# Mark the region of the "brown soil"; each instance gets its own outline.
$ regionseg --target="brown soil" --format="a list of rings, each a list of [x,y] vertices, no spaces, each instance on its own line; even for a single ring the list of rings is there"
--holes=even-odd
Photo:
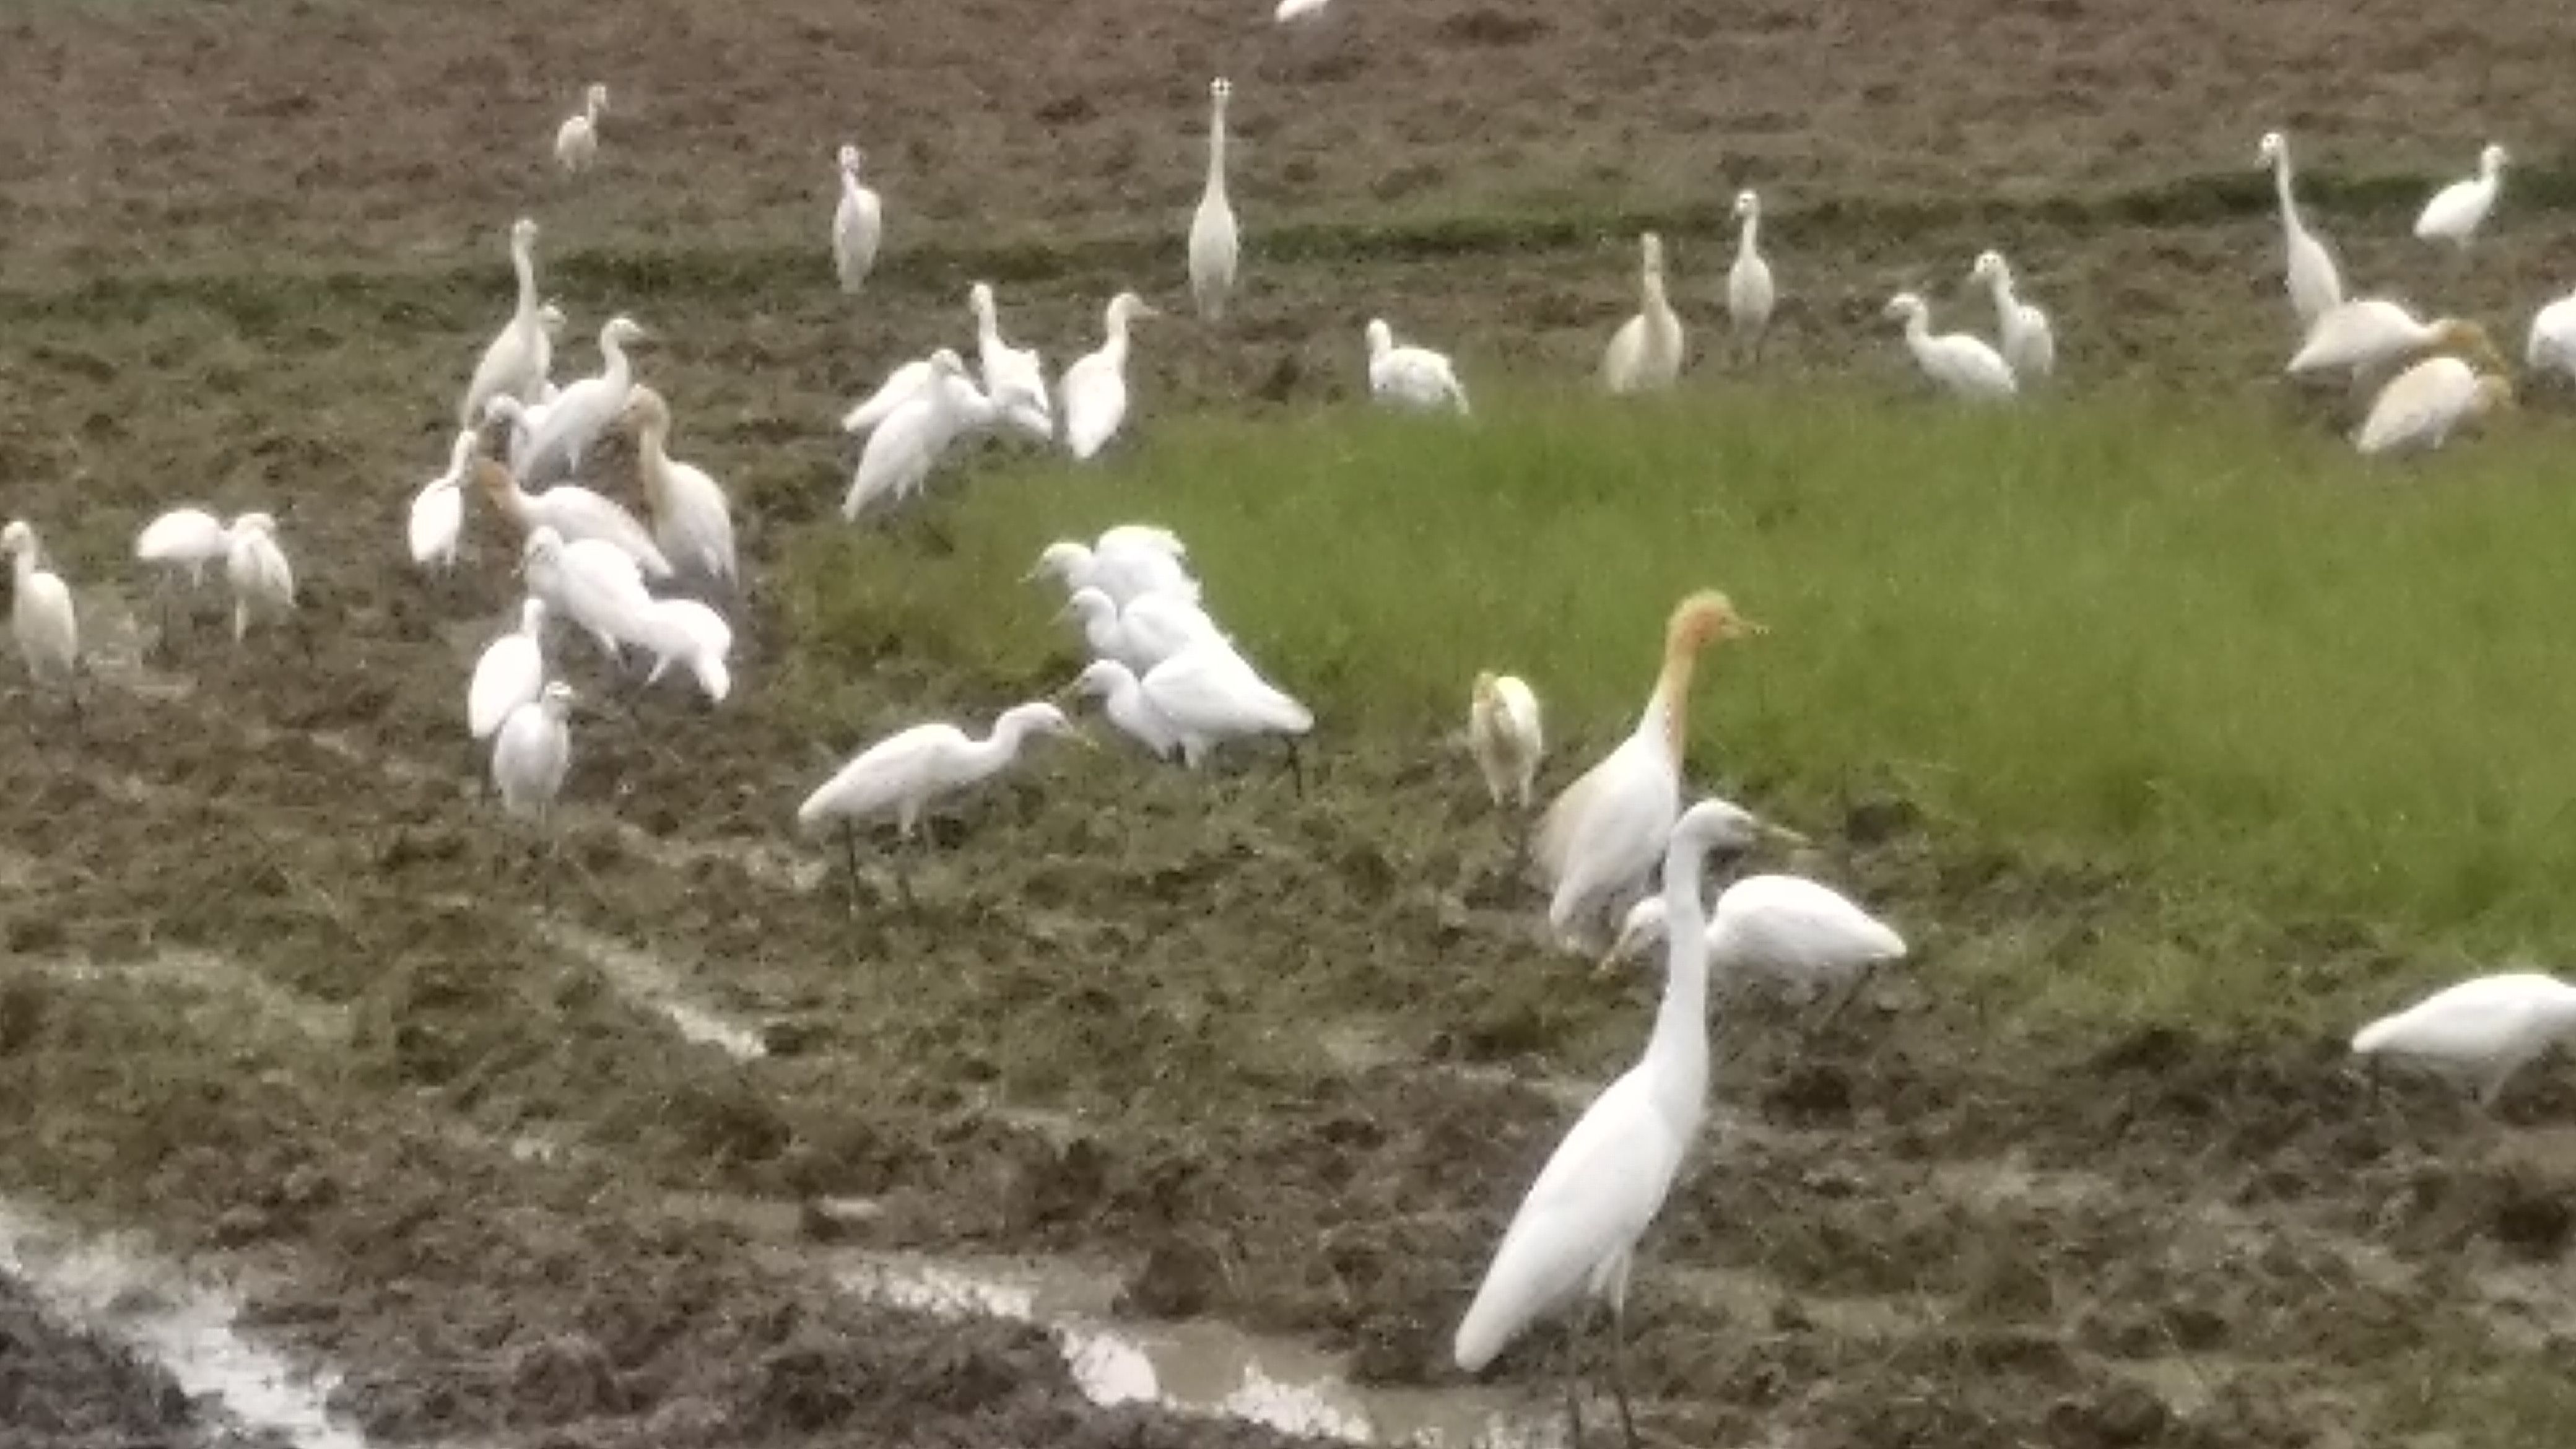
[[[46,2],[10,20],[0,52],[0,477],[83,591],[99,672],[82,718],[16,694],[1,738],[0,1186],[238,1274],[261,1332],[348,1372],[340,1402],[376,1436],[524,1446],[1254,1442],[1256,1430],[1086,1402],[1043,1334],[869,1307],[825,1281],[849,1245],[1075,1255],[1128,1274],[1124,1312],[1208,1315],[1350,1351],[1361,1378],[1443,1384],[1446,1337],[1514,1200],[1581,1097],[1634,1051],[1644,990],[1595,987],[1531,947],[1505,840],[1454,763],[1430,745],[1339,751],[1302,801],[1257,775],[1223,791],[1066,751],[966,806],[904,915],[880,866],[854,920],[825,850],[788,837],[792,805],[842,750],[938,702],[971,712],[1032,681],[941,676],[897,659],[820,710],[773,602],[785,545],[838,495],[828,419],[891,361],[955,326],[968,266],[1008,265],[1015,330],[1060,355],[1122,281],[1178,290],[1177,222],[1193,190],[1203,77],[1236,74],[1247,224],[1478,212],[1584,220],[1775,181],[1818,228],[1776,242],[1797,296],[1786,365],[1886,367],[1875,299],[1992,241],[1961,211],[1900,237],[1880,203],[1957,186],[2026,199],[2247,168],[2255,132],[2285,122],[2337,154],[2460,170],[2491,98],[2548,95],[2573,22],[2542,6],[2454,21],[2438,6],[1785,5],[1338,1],[1323,30],[1276,36],[1257,1],[1095,6],[806,4],[77,6]],[[1896,982],[1829,1029],[1769,1007],[1727,1024],[1715,1126],[1639,1272],[1629,1368],[1659,1442],[1917,1446],[2332,1445],[2441,1429],[2487,1445],[2564,1443],[2569,1154],[2547,1151],[2568,1094],[2541,1083],[2494,1129],[2435,1091],[2361,1080],[2330,1041],[1999,1040],[1933,991]],[[682,435],[736,490],[758,600],[728,705],[622,692],[566,641],[585,695],[571,810],[547,858],[480,799],[458,718],[464,670],[515,595],[487,514],[459,579],[428,586],[397,565],[403,504],[439,461],[453,390],[506,294],[498,232],[535,207],[577,319],[628,306],[672,341],[650,364]],[[1175,327],[1139,363],[1157,399],[1335,394],[1375,299],[1486,362],[1582,369],[1627,295],[1627,242],[1589,240],[1462,258],[1349,251],[1265,267],[1230,340]],[[2219,379],[2259,375],[2279,345],[2268,221],[2100,229],[2013,213],[2084,367]],[[173,661],[137,668],[132,530],[182,498],[279,510],[305,586],[303,630],[226,648],[211,602]],[[1996,937],[2063,936],[2072,970],[2118,888],[1943,857],[1920,820],[1866,805],[1823,848],[1899,921],[1934,923],[1918,977]],[[202,1442],[189,1410],[115,1353],[53,1335],[0,1295],[0,1393],[55,1443]],[[873,147],[896,248],[855,342],[820,258],[832,146],[846,132]],[[649,954],[689,997],[766,1035],[754,1061],[688,1043],[585,950],[579,932]],[[2487,309],[2535,294],[2555,223],[2512,217],[2459,290]],[[552,123],[593,75],[616,91],[598,176],[568,187],[540,164]],[[2355,264],[2396,276],[2422,260],[2353,226]],[[1722,255],[1712,212],[1680,254],[1693,289]],[[1056,231],[1107,242],[1061,256],[998,245]],[[1552,1404],[1536,1351],[1504,1368]]]

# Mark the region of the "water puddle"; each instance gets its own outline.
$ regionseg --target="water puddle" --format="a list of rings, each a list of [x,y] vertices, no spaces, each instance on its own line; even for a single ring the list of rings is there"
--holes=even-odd
[[[686,1041],[715,1048],[738,1061],[756,1060],[769,1054],[763,1034],[691,1001],[677,973],[659,957],[608,937],[560,922],[542,921],[537,928],[546,941],[600,971],[618,994],[671,1022]]]
[[[149,958],[102,963],[80,955],[37,962],[34,969],[57,980],[77,984],[120,983],[179,993],[241,1010],[261,1027],[278,1028],[316,1043],[345,1044],[354,1034],[354,1019],[348,1007],[322,1001],[280,985],[242,963],[217,953],[187,949],[166,949]]]
[[[188,1284],[176,1267],[156,1261],[131,1244],[84,1239],[19,1203],[0,1202],[0,1269],[25,1284],[42,1308],[59,1320],[123,1345],[165,1371],[190,1395],[208,1397],[232,1420],[248,1431],[279,1435],[299,1449],[365,1449],[369,1441],[330,1412],[326,1403],[337,1376],[305,1373],[235,1332],[236,1306],[220,1295]]]
[[[1052,1333],[1081,1391],[1098,1406],[1148,1401],[1177,1412],[1257,1423],[1282,1432],[1371,1445],[1417,1446],[1424,1449],[1556,1449],[1564,1436],[1552,1415],[1534,1418],[1502,1391],[1478,1388],[1432,1390],[1361,1387],[1350,1382],[1340,1359],[1296,1344],[1252,1335],[1214,1320],[1114,1324],[1108,1320],[1119,1286],[1115,1278],[1062,1264],[872,1252],[834,1252],[835,1282],[876,1302],[947,1317],[985,1317],[1037,1324]]]

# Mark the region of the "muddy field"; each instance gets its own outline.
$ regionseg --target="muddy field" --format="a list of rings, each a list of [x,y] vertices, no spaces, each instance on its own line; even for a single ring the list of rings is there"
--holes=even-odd
[[[1717,201],[1750,178],[1816,223],[1773,244],[1795,301],[1780,366],[1897,378],[1875,301],[2000,237],[2029,253],[2079,368],[2251,388],[2278,354],[2271,223],[2228,202],[2160,228],[2034,204],[2248,172],[2256,133],[2286,123],[2353,172],[2461,170],[2486,132],[2535,116],[2576,19],[2423,6],[1755,5],[1339,0],[1323,28],[1280,37],[1257,1],[1094,5],[749,5],[39,4],[0,31],[0,499],[39,526],[80,594],[95,672],[81,716],[11,687],[0,732],[0,1193],[51,1224],[0,1276],[0,1416],[13,1444],[647,1446],[1254,1444],[1288,1434],[1545,1444],[1557,1431],[1543,1338],[1478,1387],[1446,1368],[1446,1338],[1518,1193],[1580,1103],[1637,1049],[1648,996],[1535,949],[1507,835],[1443,742],[1334,741],[1305,797],[1259,772],[1212,792],[1113,752],[1056,751],[958,814],[903,913],[879,861],[853,915],[827,849],[788,833],[794,804],[850,747],[925,714],[972,714],[1056,680],[964,676],[868,643],[792,638],[778,560],[836,502],[848,462],[829,420],[893,360],[961,329],[964,282],[1001,274],[1014,331],[1068,356],[1122,282],[1176,299],[1206,73],[1235,73],[1253,290],[1231,338],[1171,324],[1139,351],[1143,406],[1267,406],[1345,394],[1359,318],[1385,307],[1479,366],[1587,367],[1630,287],[1623,210],[1675,215],[1685,291],[1718,275]],[[2077,970],[2148,887],[1959,853],[1890,801],[1796,824],[1920,947],[1918,963],[1831,1026],[1758,1004],[1724,1021],[1714,1123],[1640,1274],[1630,1366],[1653,1443],[1934,1448],[2564,1443],[2576,1096],[2544,1080],[2487,1124],[2436,1090],[2358,1077],[2333,1041],[2220,1042],[2174,1027],[2007,1041],[1942,992],[1944,961],[2037,949]],[[521,209],[545,221],[549,282],[585,332],[623,308],[665,337],[642,366],[679,412],[676,446],[734,487],[754,578],[732,702],[620,687],[581,649],[573,806],[550,844],[498,824],[460,726],[464,675],[515,599],[508,544],[478,512],[469,566],[442,585],[400,567],[402,506],[440,462],[456,387],[509,302],[499,233]],[[231,649],[211,591],[171,638],[126,553],[142,519],[178,501],[277,510],[304,581],[303,628]],[[2402,245],[2402,216],[2326,216],[2361,273],[2422,280],[2495,322],[2546,294],[2560,220],[2508,207],[2498,235],[2456,279]],[[191,1322],[333,1375],[325,1431],[221,1372],[192,1385],[144,1329],[193,1292]],[[886,272],[856,307],[831,292],[820,243],[841,136],[869,145],[896,227]],[[2257,968],[2400,974],[2409,964],[2364,926],[2297,922]],[[568,186],[539,164],[553,121],[593,76],[615,91],[598,175]],[[131,1289],[64,1281],[62,1244],[132,1230]],[[1369,230],[1462,214],[1546,221],[1435,240]],[[1565,721],[1550,784],[1623,726]],[[1273,217],[1313,255],[1258,264]],[[1962,187],[2017,206],[1923,208]]]

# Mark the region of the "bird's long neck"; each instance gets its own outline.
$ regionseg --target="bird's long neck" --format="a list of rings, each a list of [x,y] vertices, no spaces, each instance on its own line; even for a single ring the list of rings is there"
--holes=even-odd
[[[2015,303],[2016,299],[2013,281],[2008,271],[1998,268],[1988,279],[1990,293],[1999,312],[2009,312]]]
[[[1759,223],[1759,212],[1750,212],[1743,217],[1739,233],[1738,258],[1749,262],[1757,258],[1757,238]]]
[[[657,515],[667,512],[669,456],[667,452],[667,425],[657,420],[647,420],[639,427],[637,437],[638,470],[648,509]]]
[[[1703,1108],[1709,1072],[1709,1051],[1706,1019],[1709,958],[1702,879],[1705,849],[1696,842],[1676,840],[1668,847],[1663,878],[1667,962],[1664,991],[1642,1065],[1647,1073],[1651,1097],[1668,1120],[1694,1123]]]
[[[603,97],[596,92],[586,93],[584,111],[585,118],[594,128],[602,109]]]
[[[2285,143],[2276,154],[2273,169],[2278,202],[2285,231],[2297,232],[2303,229],[2294,197],[2291,160]]]
[[[998,349],[1002,343],[998,328],[997,310],[991,302],[978,302],[974,308],[977,320],[979,342],[982,347],[989,349]]]
[[[605,363],[603,374],[612,396],[622,399],[631,384],[631,365],[623,346],[612,333],[603,333],[600,344]]]
[[[1647,268],[1640,275],[1641,310],[1646,316],[1660,318],[1670,313],[1664,277],[1660,268]]]
[[[1932,338],[1927,313],[1918,310],[1908,316],[1905,326],[1905,337],[1910,349],[1920,357],[1927,355],[1931,352]]]
[[[22,590],[39,568],[33,541],[15,553],[12,561],[13,579]]]
[[[1639,734],[1658,734],[1677,767],[1686,756],[1689,698],[1697,661],[1697,650],[1684,640],[1669,640],[1660,674],[1637,728]]]
[[[1222,200],[1226,194],[1225,161],[1227,135],[1224,105],[1222,101],[1212,104],[1206,179],[1206,196]]]
[[[1130,350],[1129,323],[1123,310],[1113,310],[1107,317],[1106,337],[1102,351],[1113,367],[1123,371]]]
[[[1019,751],[1027,732],[1027,725],[1017,717],[1007,715],[997,720],[985,740],[971,742],[966,748],[966,768],[971,779],[992,774],[1007,765]]]
[[[537,328],[542,337],[542,328],[538,320],[539,305],[530,243],[514,237],[511,252],[517,287],[517,314],[528,326]]]
[[[475,465],[476,479],[482,490],[504,516],[524,529],[527,523],[526,510],[527,496],[520,487],[517,479],[508,469],[490,458],[484,458]]]

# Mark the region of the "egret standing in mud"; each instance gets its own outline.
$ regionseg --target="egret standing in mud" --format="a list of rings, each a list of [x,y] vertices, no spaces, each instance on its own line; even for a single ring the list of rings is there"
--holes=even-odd
[[[1483,670],[1477,676],[1472,687],[1468,731],[1469,745],[1486,783],[1493,804],[1499,808],[1508,802],[1523,810],[1529,808],[1543,744],[1539,703],[1527,684],[1516,677]]]
[[[2510,1077],[2558,1042],[2576,1036],[2576,986],[2535,971],[2480,976],[2445,989],[2400,1012],[2369,1023],[2355,1034],[2351,1046],[2356,1055],[2401,1057],[2422,1062],[2475,1082],[2480,1106],[2491,1109]]]
[[[1638,1443],[1623,1376],[1624,1305],[1635,1248],[1667,1198],[1703,1115],[1710,1067],[1706,1003],[1708,965],[1701,871],[1709,854],[1748,851],[1770,827],[1726,801],[1703,801],[1671,828],[1662,877],[1668,922],[1666,982],[1643,1059],[1596,1097],[1548,1159],[1515,1215],[1455,1336],[1452,1353],[1461,1370],[1479,1373],[1537,1319],[1571,1307],[1577,1315],[1567,1328],[1567,1404],[1573,1445],[1582,1442],[1577,1388],[1582,1332],[1592,1303],[1606,1304],[1611,1317],[1610,1381],[1629,1449]]]
[[[234,600],[233,631],[237,645],[242,641],[252,623],[286,620],[296,609],[296,584],[289,561],[278,543],[274,517],[261,511],[239,515],[232,523],[226,569]]]
[[[852,914],[860,909],[856,827],[861,820],[893,813],[900,841],[912,841],[928,803],[973,785],[1009,766],[1029,738],[1040,735],[1066,737],[1088,745],[1089,739],[1053,703],[1029,702],[1002,712],[984,740],[973,740],[954,724],[933,722],[910,727],[869,746],[805,799],[796,813],[800,827],[810,828],[826,820],[838,820],[842,831]],[[897,883],[907,907],[918,907],[907,877],[898,870]]]
[[[550,816],[569,773],[571,749],[568,722],[574,692],[560,680],[547,682],[536,701],[521,704],[510,713],[494,742],[490,774],[507,815],[532,820],[543,838],[544,848],[551,852]],[[541,874],[541,902],[550,903],[553,872],[549,869]]]
[[[1704,933],[1712,971],[1723,976],[1729,995],[1750,974],[1817,992],[1841,988],[1822,1017],[1827,1023],[1840,1014],[1880,966],[1906,957],[1908,946],[1895,930],[1837,891],[1799,875],[1763,874],[1741,878],[1721,892]],[[1650,943],[1666,937],[1667,909],[1659,897],[1647,897],[1632,908],[1617,940],[1599,965],[1599,974],[1610,974]],[[1780,838],[1796,841],[1794,833],[1777,829]]]

